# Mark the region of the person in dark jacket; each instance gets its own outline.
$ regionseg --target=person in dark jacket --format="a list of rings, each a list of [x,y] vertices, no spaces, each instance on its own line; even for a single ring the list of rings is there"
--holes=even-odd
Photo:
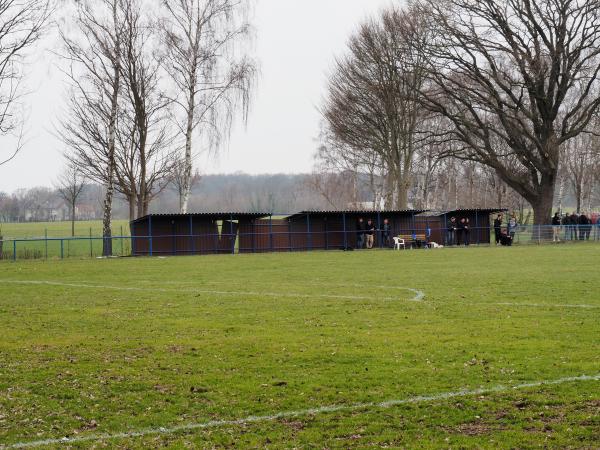
[[[390,224],[388,219],[386,217],[383,222],[382,229],[382,240],[383,244],[387,247],[391,247],[391,224]]]
[[[578,238],[578,227],[579,219],[578,215],[574,212],[573,212],[570,217],[570,231],[571,229],[570,238],[572,240],[577,240]]]
[[[464,217],[460,219],[460,220],[457,227],[456,237],[457,243],[458,246],[462,245],[465,241],[464,242],[465,224],[465,219]]]
[[[590,225],[590,221],[584,212],[579,217],[578,221],[579,229],[579,240],[589,240],[590,233],[591,229]]]
[[[448,222],[447,227],[447,232],[446,245],[450,246],[455,244],[456,234],[458,225],[456,221],[456,219],[453,215]]]
[[[555,214],[552,219],[553,237],[553,242],[560,242],[560,233],[561,219],[559,213],[560,212],[555,212]]]
[[[564,240],[569,240],[570,238],[570,216],[566,213],[562,220],[562,223],[564,231]]]
[[[500,243],[502,232],[501,227],[502,229],[502,216],[500,213],[494,221],[494,229],[496,246]]]
[[[463,234],[465,246],[469,246],[470,244],[470,222],[469,218],[465,218],[465,219],[463,227]]]
[[[374,236],[376,228],[375,223],[370,219],[368,219],[366,226],[366,232],[365,230],[366,240],[366,248],[368,249],[372,249],[374,244]]]
[[[366,226],[362,217],[359,217],[357,223],[357,242],[356,247],[357,249],[361,249],[364,247],[364,243]]]

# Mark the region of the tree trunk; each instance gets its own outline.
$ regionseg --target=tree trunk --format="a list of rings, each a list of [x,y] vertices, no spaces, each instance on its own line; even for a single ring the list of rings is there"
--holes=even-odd
[[[532,237],[534,240],[551,239],[551,230],[549,226],[551,222],[553,204],[555,188],[555,180],[550,180],[542,178],[542,182],[539,190],[539,194],[536,199],[530,202],[534,212],[534,230]]]
[[[396,205],[396,209],[400,210],[404,210],[408,209],[408,197],[409,183],[407,179],[401,176],[397,181],[397,187],[396,185],[397,194]]]
[[[185,153],[183,181],[182,191],[183,195],[180,200],[181,208],[181,213],[187,213],[190,194],[191,190],[192,172],[192,138],[194,125],[195,101],[195,92],[194,94],[195,84],[190,81],[190,89],[188,101],[188,108],[187,123],[185,141]]]
[[[75,235],[75,201],[73,201],[71,205],[71,237],[74,237]]]
[[[135,194],[132,194],[128,196],[127,201],[128,199],[129,213],[129,218],[130,222],[136,219],[136,198]]]
[[[109,163],[108,176],[108,181],[106,189],[106,194],[104,199],[103,214],[103,256],[112,256],[112,234],[111,229],[112,207],[112,202],[114,191],[114,185],[113,181],[114,173],[114,164]]]
[[[111,100],[111,109],[109,121],[108,136],[108,154],[107,187],[104,202],[103,227],[103,256],[112,256],[112,233],[111,229],[112,211],[112,204],[114,192],[115,154],[115,147],[118,105],[118,99],[120,84],[120,61],[121,57],[120,36],[118,35],[119,25],[117,14],[117,2],[115,1],[112,6],[113,20],[114,27],[117,32],[116,37],[116,43],[113,58],[113,74]]]
[[[575,189],[576,199],[576,209],[578,214],[581,214],[582,196],[582,187],[580,183],[579,182]]]

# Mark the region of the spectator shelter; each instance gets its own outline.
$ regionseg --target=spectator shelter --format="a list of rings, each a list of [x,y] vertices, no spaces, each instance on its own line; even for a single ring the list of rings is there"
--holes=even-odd
[[[155,255],[180,255],[250,253],[289,251],[349,249],[357,247],[357,220],[362,217],[365,223],[371,218],[376,229],[374,247],[386,247],[382,234],[383,223],[386,218],[390,225],[390,236],[425,236],[426,241],[445,243],[447,221],[453,216],[459,220],[464,217],[470,220],[471,244],[490,243],[490,214],[506,211],[501,209],[463,209],[440,212],[426,212],[422,210],[358,211],[303,211],[286,217],[274,219],[270,213],[233,212],[178,214],[151,214],[131,222],[132,256]]]
[[[491,239],[491,222],[490,215],[507,212],[507,209],[461,209],[442,211],[429,211],[419,214],[416,219],[416,229],[418,233],[425,233],[428,237],[428,241],[432,241],[444,245],[451,245],[455,243],[446,242],[446,234],[448,221],[455,216],[457,223],[463,218],[468,218],[470,227],[470,244],[489,244]]]
[[[183,255],[235,253],[239,230],[246,232],[253,232],[255,220],[269,216],[269,213],[250,213],[226,212],[224,213],[163,214],[151,214],[132,221],[130,225],[132,238],[132,255],[136,256],[151,255]],[[248,239],[245,235],[240,241],[238,246],[240,252],[247,250],[241,244],[248,245]]]
[[[288,245],[291,251],[318,249],[322,250],[354,248],[357,242],[357,223],[359,218],[363,218],[365,223],[371,218],[377,230],[375,236],[375,247],[382,247],[386,244],[383,242],[381,229],[386,218],[391,226],[391,236],[403,234],[413,234],[415,230],[415,217],[423,210],[403,210],[371,211],[303,211],[288,217],[289,237]]]

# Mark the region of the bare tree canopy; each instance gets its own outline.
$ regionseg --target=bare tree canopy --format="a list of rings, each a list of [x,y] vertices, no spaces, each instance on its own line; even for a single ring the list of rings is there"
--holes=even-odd
[[[77,203],[83,192],[83,190],[86,184],[82,172],[74,165],[69,162],[67,166],[59,176],[56,185],[57,192],[69,209],[71,221],[71,236],[75,236],[75,226]]]
[[[39,38],[49,17],[51,9],[49,0],[0,0],[0,137],[16,131],[22,136],[18,130],[22,129],[23,119],[18,109],[18,104],[23,92],[21,88],[21,83],[24,73],[23,66],[27,48],[32,46]],[[21,148],[21,138],[15,148],[0,150],[0,166],[12,160]]]
[[[122,111],[118,128],[118,144],[115,151],[116,167],[115,173],[118,184],[117,189],[127,197],[130,204],[130,220],[148,214],[149,206],[152,199],[163,190],[171,179],[171,173],[177,160],[172,147],[173,141],[169,119],[169,107],[171,103],[166,97],[160,86],[161,80],[160,66],[156,57],[159,40],[154,38],[156,27],[154,22],[143,10],[144,6],[142,0],[124,0],[127,6],[125,12],[125,31],[122,38],[123,44],[122,59],[123,93],[120,99]]]
[[[64,142],[72,150],[71,160],[90,174],[102,180],[106,190],[104,205],[103,230],[103,256],[112,255],[111,222],[115,175],[115,153],[119,108],[119,94],[122,83],[122,37],[125,30],[124,15],[128,4],[123,0],[89,0],[76,3],[77,15],[75,21],[77,34],[70,36],[62,34],[65,50],[65,57],[70,63],[68,74],[71,83],[70,110],[69,115],[62,121],[60,134]]]
[[[173,100],[180,109],[177,121],[185,140],[183,186],[183,195],[180,200],[180,210],[186,213],[191,186],[194,153],[191,147],[194,133],[199,134],[200,144],[217,149],[221,138],[230,131],[233,118],[240,103],[245,117],[249,102],[249,95],[256,73],[255,63],[243,55],[238,57],[240,46],[249,39],[250,27],[245,15],[250,0],[164,0],[166,16],[162,22],[162,27],[165,49],[163,61],[165,68],[174,82],[177,94]]]
[[[432,111],[445,117],[452,125],[445,136],[463,144],[452,154],[457,157],[477,161],[494,169],[502,179],[533,206],[536,224],[548,223],[550,219],[561,149],[565,143],[585,130],[600,104],[598,76],[600,68],[600,0],[422,0],[417,2],[422,14],[431,20],[431,29],[438,33],[435,42],[423,48],[428,62],[428,81],[422,90],[425,105]]]
[[[386,204],[401,209],[408,208],[408,192],[413,174],[413,162],[418,140],[417,128],[423,113],[417,98],[423,82],[423,53],[418,51],[427,37],[426,28],[422,26],[418,11],[411,9],[390,8],[376,18],[362,25],[357,33],[350,39],[348,56],[338,60],[327,88],[327,94],[322,111],[328,131],[329,145],[335,149],[334,140],[344,149],[340,157],[350,157],[356,165],[377,161],[385,179]]]

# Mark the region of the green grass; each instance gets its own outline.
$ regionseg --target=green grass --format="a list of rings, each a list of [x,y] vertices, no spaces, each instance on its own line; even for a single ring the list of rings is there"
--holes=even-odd
[[[5,241],[3,252],[4,259],[11,259],[13,254],[13,245],[12,240],[17,239],[28,240],[17,242],[17,259],[61,258],[61,241],[52,239],[64,238],[62,253],[63,257],[81,258],[98,256],[102,254],[102,226],[102,221],[75,221],[75,237],[81,239],[71,239],[71,222],[60,221],[62,222],[35,222],[13,223],[0,223],[0,233]],[[116,220],[112,222],[112,236],[130,236],[129,221]],[[113,245],[114,253],[118,255],[130,255],[130,239],[113,239]],[[46,235],[50,239],[47,243],[45,239]],[[91,235],[95,239],[89,239]]]
[[[43,439],[119,433],[149,428],[234,419],[323,406],[375,402],[458,391],[600,373],[600,245],[448,249],[432,251],[366,251],[77,261],[1,263],[0,339],[0,446]],[[68,444],[73,448],[103,447],[132,448],[359,448],[384,446],[405,448],[596,448],[600,439],[600,381],[579,381],[378,408],[373,407],[155,435]],[[396,287],[423,289],[426,296],[422,302],[409,301],[414,294]],[[13,284],[5,281],[53,281],[60,285]],[[564,304],[593,306],[588,308],[568,307]]]
[[[0,223],[0,233],[5,239],[34,238],[44,238],[46,234],[51,238],[62,238],[71,236],[71,221],[57,221],[55,222],[33,222],[11,223]],[[91,221],[75,221],[75,237],[89,237],[91,232],[94,237],[102,236],[102,221],[98,220]],[[112,227],[113,235],[122,236],[129,236],[129,222],[126,220],[112,220]]]

